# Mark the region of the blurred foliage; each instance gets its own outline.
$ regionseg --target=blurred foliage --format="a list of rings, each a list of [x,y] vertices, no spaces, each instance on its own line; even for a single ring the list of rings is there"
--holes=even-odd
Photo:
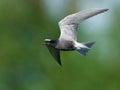
[[[61,67],[56,63],[49,53],[47,49],[43,44],[45,38],[55,38],[59,36],[59,28],[57,22],[51,19],[46,11],[47,10],[44,6],[43,0],[0,0],[0,90],[120,90],[120,48],[119,50],[120,43],[119,39],[120,39],[119,31],[120,15],[119,11],[120,7],[116,7],[111,17],[113,20],[112,24],[109,28],[109,31],[102,35],[109,41],[108,46],[103,48],[103,55],[104,56],[100,57],[99,52],[99,47],[96,45],[103,46],[104,42],[108,42],[102,39],[103,43],[96,44],[95,48],[89,53],[87,57],[83,57],[79,55],[74,52],[61,52],[61,57],[63,66]],[[74,5],[73,2],[69,3],[70,8],[66,14],[77,10],[76,9],[77,0],[75,0]],[[81,40],[86,37],[83,33],[79,33]],[[97,34],[97,38],[101,39],[101,35]],[[108,51],[108,55],[104,54],[104,51]],[[71,4],[74,8],[72,10]],[[82,27],[78,29],[83,29]]]

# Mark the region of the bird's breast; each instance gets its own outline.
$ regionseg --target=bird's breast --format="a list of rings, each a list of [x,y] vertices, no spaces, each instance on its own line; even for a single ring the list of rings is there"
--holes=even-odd
[[[58,43],[56,47],[56,49],[59,49],[65,51],[69,51],[74,50],[74,46],[72,41],[62,41],[58,42]]]

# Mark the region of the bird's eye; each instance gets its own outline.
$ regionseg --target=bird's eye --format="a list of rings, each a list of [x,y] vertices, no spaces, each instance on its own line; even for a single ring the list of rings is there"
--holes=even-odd
[[[55,41],[53,40],[49,41],[52,43],[55,43]]]

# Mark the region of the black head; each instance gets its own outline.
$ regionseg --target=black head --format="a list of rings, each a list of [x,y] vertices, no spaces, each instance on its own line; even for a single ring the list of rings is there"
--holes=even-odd
[[[56,39],[45,39],[44,41],[46,45],[49,45],[55,47],[57,43],[58,40]]]

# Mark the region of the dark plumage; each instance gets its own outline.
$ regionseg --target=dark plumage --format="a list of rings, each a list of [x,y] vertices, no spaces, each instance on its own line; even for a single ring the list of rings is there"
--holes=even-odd
[[[67,16],[59,22],[59,26],[61,31],[60,37],[57,39],[45,39],[45,43],[49,50],[51,54],[60,65],[61,65],[60,54],[60,50],[66,51],[70,51],[74,50],[81,54],[81,55],[86,56],[87,52],[91,49],[92,45],[96,42],[91,42],[81,43],[77,42],[77,30],[79,23],[80,23],[85,20],[91,17],[104,12],[108,10],[109,9],[91,9],[83,11],[73,14]]]

